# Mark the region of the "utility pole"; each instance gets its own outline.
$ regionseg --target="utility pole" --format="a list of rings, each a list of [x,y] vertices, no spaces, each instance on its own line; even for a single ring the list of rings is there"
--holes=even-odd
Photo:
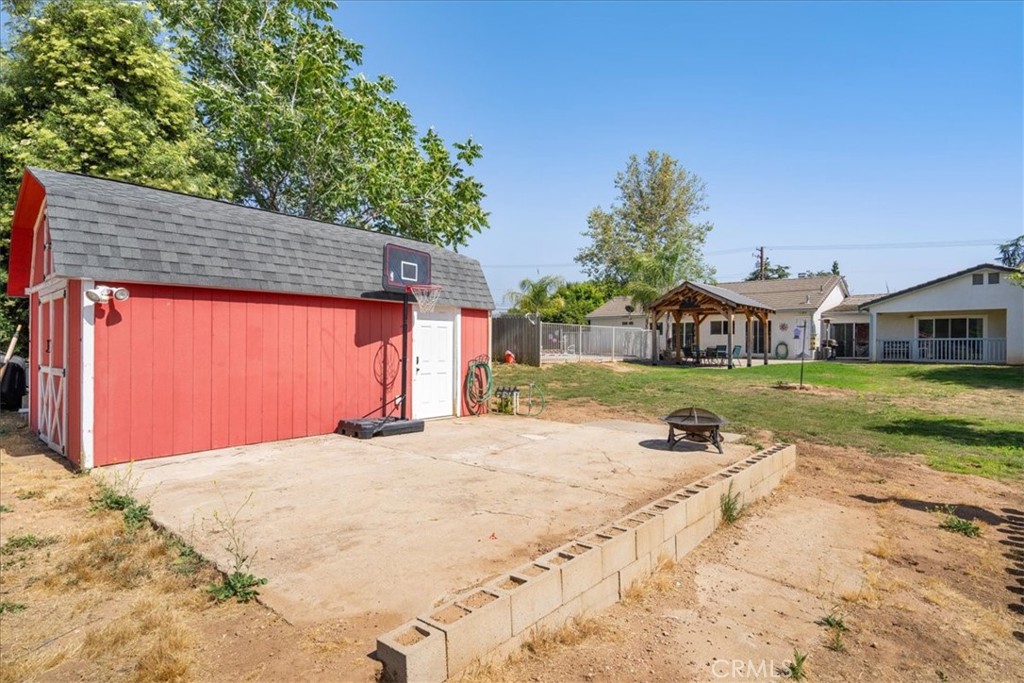
[[[759,273],[758,280],[765,280],[765,267],[766,263],[765,258],[765,247],[761,246],[758,250],[759,260]]]

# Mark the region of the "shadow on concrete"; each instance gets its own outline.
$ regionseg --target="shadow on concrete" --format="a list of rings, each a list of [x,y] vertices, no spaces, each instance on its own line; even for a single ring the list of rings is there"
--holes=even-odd
[[[668,452],[679,452],[710,451],[717,454],[717,450],[712,445],[682,440],[677,442],[673,447],[669,446],[667,439],[646,439],[637,443],[642,447],[647,449]]]

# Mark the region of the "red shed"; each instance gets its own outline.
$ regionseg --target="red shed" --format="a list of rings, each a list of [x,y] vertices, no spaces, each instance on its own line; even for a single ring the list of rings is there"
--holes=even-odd
[[[395,381],[401,355],[403,298],[383,289],[383,257],[388,243],[429,254],[433,283],[444,288],[433,314],[413,312],[409,343],[408,403],[413,418],[423,419],[467,414],[462,388],[470,360],[489,353],[491,296],[479,262],[434,245],[126,183],[31,168],[25,172],[13,219],[8,295],[30,297],[30,425],[49,446],[82,468],[333,432],[339,419],[393,415],[401,381]],[[107,295],[122,287],[127,299]]]

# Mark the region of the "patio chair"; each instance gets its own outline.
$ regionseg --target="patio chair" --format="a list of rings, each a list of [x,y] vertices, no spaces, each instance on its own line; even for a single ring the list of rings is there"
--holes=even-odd
[[[732,358],[737,359],[741,358],[742,345],[734,345],[732,352]]]
[[[689,362],[695,365],[699,365],[699,357],[694,355],[694,349],[691,347],[683,347],[682,351],[684,359]]]

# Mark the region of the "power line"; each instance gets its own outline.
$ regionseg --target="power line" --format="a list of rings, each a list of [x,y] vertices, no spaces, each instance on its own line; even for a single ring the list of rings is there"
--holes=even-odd
[[[765,246],[763,249],[777,251],[842,251],[865,250],[906,249],[939,248],[955,248],[973,246],[994,246],[1014,239],[1004,237],[962,241],[930,242],[912,242],[824,245],[789,245]],[[527,264],[484,264],[484,268],[499,269],[530,268],[562,268],[579,266],[574,261],[569,263]],[[704,252],[705,256],[726,255],[745,252],[752,249],[760,249],[756,247],[740,247],[721,250],[712,250]]]

